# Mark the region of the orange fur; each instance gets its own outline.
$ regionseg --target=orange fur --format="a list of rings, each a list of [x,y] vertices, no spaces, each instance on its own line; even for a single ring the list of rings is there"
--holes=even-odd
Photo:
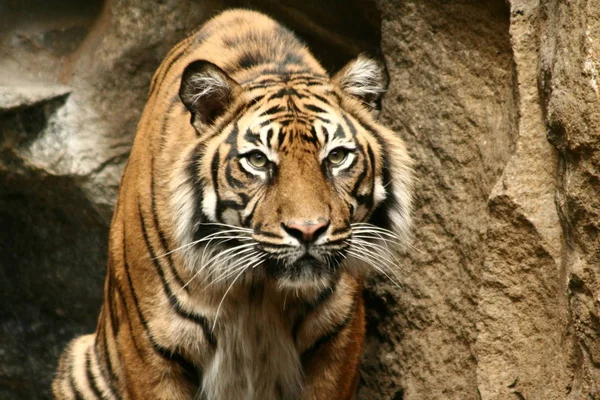
[[[371,239],[382,238],[371,247],[381,254],[387,235],[398,238],[410,225],[411,161],[400,138],[374,120],[372,107],[385,88],[378,64],[363,57],[331,78],[295,36],[261,13],[234,9],[217,16],[175,47],[167,56],[155,74],[124,175],[110,231],[105,297],[96,332],[73,340],[63,354],[52,390],[56,398],[203,399],[253,398],[258,399],[353,399],[358,382],[358,366],[365,332],[362,278],[368,269],[360,256],[369,258],[369,248],[355,242],[368,233],[357,224],[367,221],[383,221],[389,230],[372,230]],[[298,230],[317,224],[322,228],[313,243],[301,243]],[[302,248],[326,248],[306,262],[294,255]],[[240,251],[225,244],[226,228],[240,244]],[[253,166],[249,157],[268,157],[268,168]],[[205,250],[210,234],[219,239]]]

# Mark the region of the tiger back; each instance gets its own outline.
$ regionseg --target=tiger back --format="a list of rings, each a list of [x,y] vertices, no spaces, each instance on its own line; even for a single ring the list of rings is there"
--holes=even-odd
[[[108,262],[103,301],[96,332],[73,339],[63,353],[52,389],[56,399],[353,399],[358,385],[358,367],[364,336],[363,277],[372,269],[393,278],[398,272],[393,246],[409,232],[411,203],[411,160],[400,137],[377,122],[375,116],[388,83],[384,65],[360,55],[331,78],[302,43],[291,32],[263,14],[245,10],[229,10],[217,16],[172,49],[155,74],[122,180],[110,230]]]

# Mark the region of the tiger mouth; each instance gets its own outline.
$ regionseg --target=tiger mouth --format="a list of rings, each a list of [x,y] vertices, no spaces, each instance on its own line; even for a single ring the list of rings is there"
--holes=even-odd
[[[267,254],[266,266],[266,270],[269,275],[275,278],[283,278],[296,281],[301,280],[311,280],[337,276],[342,266],[347,248],[347,246],[338,246],[334,249],[328,248],[323,248],[323,246],[298,246],[290,249],[291,246],[285,246],[287,250],[275,252],[262,250]]]

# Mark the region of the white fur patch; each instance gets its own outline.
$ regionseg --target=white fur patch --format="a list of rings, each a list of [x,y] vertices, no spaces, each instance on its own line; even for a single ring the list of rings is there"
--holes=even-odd
[[[349,67],[344,73],[340,81],[341,87],[348,93],[361,98],[370,95],[378,96],[385,92],[386,88],[382,84],[383,80],[381,66],[375,61],[360,55]]]
[[[289,328],[280,317],[282,309],[278,309],[279,304],[270,303],[269,299],[265,298],[254,303],[246,301],[230,304],[229,310],[224,310],[222,318],[228,322],[217,325],[216,334],[219,339],[219,346],[213,358],[203,366],[203,398],[212,399],[262,399],[267,400],[298,399],[302,391],[302,368],[297,350],[289,332]]]
[[[209,217],[210,220],[216,221],[217,196],[215,191],[212,186],[208,186],[204,188],[204,197],[202,200],[202,209],[205,215]]]
[[[73,383],[84,398],[95,398],[95,396],[91,386],[92,383],[88,381],[87,368],[87,354],[94,342],[94,335],[85,335],[76,339],[72,347],[72,363]]]
[[[173,212],[175,232],[175,236],[180,244],[190,242],[193,230],[194,203],[194,192],[192,184],[180,178],[180,182],[176,179],[171,179],[171,203]]]
[[[412,161],[405,148],[394,146],[390,151],[390,170],[392,178],[393,192],[392,194],[396,201],[397,206],[389,211],[389,215],[395,232],[404,238],[408,238],[412,219],[411,215],[412,207],[412,191],[413,187],[412,178],[412,168],[411,170]]]
[[[380,177],[376,177],[374,185],[374,199],[375,205],[376,205],[382,202],[387,196],[387,194],[385,188],[382,183],[382,178]]]
[[[218,94],[219,95],[225,96],[229,93],[231,89],[228,84],[219,73],[212,71],[207,71],[206,75],[196,75],[190,78],[190,82],[193,86],[195,94],[191,98],[193,105],[201,98],[208,95]]]

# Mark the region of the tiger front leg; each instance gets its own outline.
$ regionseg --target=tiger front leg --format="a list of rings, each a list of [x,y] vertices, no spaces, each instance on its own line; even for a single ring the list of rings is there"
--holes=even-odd
[[[306,385],[303,400],[355,400],[359,381],[359,363],[361,356],[365,333],[364,301],[362,295],[358,295],[353,314],[345,326],[340,331],[332,330],[327,336],[323,337],[301,355],[306,377]]]

